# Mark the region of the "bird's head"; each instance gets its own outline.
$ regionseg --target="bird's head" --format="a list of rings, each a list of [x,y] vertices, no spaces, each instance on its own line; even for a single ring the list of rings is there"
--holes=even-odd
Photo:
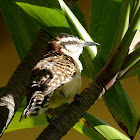
[[[50,42],[51,44],[52,42],[52,46],[55,51],[59,51],[63,52],[63,53],[71,56],[75,56],[75,57],[79,58],[79,57],[82,52],[84,47],[89,46],[94,46],[99,45],[98,43],[94,42],[84,41],[80,39],[79,38],[72,35],[67,34],[65,33],[61,33],[59,36],[52,40],[54,41]]]

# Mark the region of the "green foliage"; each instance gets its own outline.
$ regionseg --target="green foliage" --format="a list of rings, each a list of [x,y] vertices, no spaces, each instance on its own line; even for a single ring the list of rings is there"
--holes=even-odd
[[[58,35],[58,33],[65,32],[71,33],[69,27],[69,25],[68,25],[66,20],[61,10],[56,7],[55,7],[51,5],[46,2],[42,1],[41,4],[38,4],[38,2],[31,4],[33,3],[26,3],[20,2],[16,2],[16,4],[22,8],[25,12],[30,13],[29,15],[37,21],[40,25],[42,27],[46,30],[47,30],[47,32],[54,37]],[[56,17],[54,18],[53,19],[52,21],[52,16],[53,17]]]
[[[29,116],[28,119],[26,119],[19,123],[19,120],[22,113],[25,107],[24,105],[24,107],[20,107],[16,113],[13,119],[9,125],[5,132],[13,131],[16,130],[20,129],[29,128],[35,127],[44,126],[48,125],[48,122],[47,122],[45,114],[41,114],[41,115],[34,118],[34,119]]]
[[[110,126],[101,120],[88,113],[87,112],[84,116],[84,117],[89,124],[94,127],[95,131],[96,130],[103,136],[107,139],[109,140],[114,139],[123,139],[128,140],[130,139],[123,134],[114,128]]]
[[[92,39],[87,32],[83,27],[80,22],[79,22],[75,16],[70,10],[67,6],[63,1],[64,0],[59,0],[60,4],[66,18],[68,23],[69,23],[70,28],[73,34],[83,39],[84,40],[89,41],[93,41]],[[81,55],[81,59],[84,65],[84,68],[83,75],[92,79],[92,77],[94,77],[95,72],[94,74],[95,69],[94,71],[94,66],[92,62],[95,57],[97,53],[97,49],[96,46],[90,46],[85,48],[83,54]]]
[[[138,122],[140,118],[139,114],[136,109],[134,105],[129,97],[122,87],[120,83],[118,82],[111,88],[109,90],[105,95],[104,98],[104,100],[107,106],[114,118],[117,123],[123,130],[127,135],[132,137],[136,135],[135,134],[137,130]]]
[[[65,4],[63,0],[59,0],[59,2],[56,0],[52,3],[52,0],[42,0],[38,1],[32,0],[29,1],[25,0],[19,1],[15,3],[15,0],[0,0],[0,6],[5,19],[14,42],[19,55],[21,59],[25,56],[31,45],[40,27],[44,28],[48,33],[54,37],[63,32],[71,33],[85,40],[93,41],[92,39],[100,43],[101,47],[101,51],[97,51],[97,47],[86,47],[81,57],[80,58],[83,64],[84,68],[83,75],[91,79],[94,79],[97,73],[98,73],[105,63],[105,61],[109,56],[111,52],[116,50],[120,43],[125,52],[125,56],[122,55],[118,60],[115,67],[119,67],[123,68],[119,62],[123,56],[124,62],[130,57],[131,56],[126,57],[129,45],[139,25],[140,16],[139,11],[139,1],[127,0],[93,0],[91,12],[90,27],[90,36],[80,23],[80,22],[81,22],[87,30],[87,27],[84,18],[80,18],[83,16],[77,5],[74,6],[73,13]],[[104,97],[104,100],[108,108],[116,121],[129,137],[134,137],[136,133],[139,119],[139,113],[137,112],[135,107],[125,91],[123,89],[119,82],[109,90]],[[121,139],[130,139],[125,136],[113,128],[102,121],[93,116],[86,113],[84,116],[85,120],[83,118],[73,127],[78,131],[92,139]],[[34,119],[28,118],[20,124],[17,120],[19,120],[24,105],[25,107],[25,101],[16,113],[14,118],[6,131],[10,131],[25,128],[35,127],[36,126],[47,125],[46,119],[44,115],[41,116]],[[129,69],[131,74],[131,68],[137,67],[137,71],[133,71],[133,75],[139,73],[139,56],[134,60],[128,61],[134,66]],[[80,21],[75,17],[74,14],[79,18]],[[60,8],[59,3],[61,4],[62,12]],[[87,126],[86,120],[89,124]],[[19,5],[22,9],[18,8]],[[41,118],[40,123],[38,120]],[[125,41],[130,40],[127,42]],[[128,75],[131,76],[132,74]]]
[[[108,0],[103,3],[102,2],[104,1],[98,0],[100,1],[94,0],[93,3],[92,11],[91,16],[91,36],[96,39],[94,40],[100,42],[102,47],[101,53],[104,58],[107,58],[110,54],[111,50],[116,50],[113,48],[117,48],[119,45],[123,36],[127,29],[129,23],[128,16],[130,12],[127,7],[129,4],[125,1],[117,0],[119,1],[112,1]],[[117,123],[120,124],[121,128],[130,136],[134,137],[136,130],[137,132],[137,127],[139,119],[139,114],[128,96],[123,89],[120,83],[118,83],[114,86],[108,91],[107,92],[104,97],[104,100],[108,108],[112,114]],[[102,64],[103,67],[104,63],[98,55],[95,59],[94,58],[97,71],[97,72],[101,69],[100,65]],[[117,66],[120,65],[121,60],[119,57],[120,61],[117,62],[115,67],[119,67]],[[126,10],[125,12],[127,13],[122,13],[122,8],[124,8],[124,6]],[[128,45],[124,46],[122,44],[122,47],[127,47],[125,52],[127,52]],[[131,123],[130,125],[130,120],[135,120],[132,125]],[[121,30],[124,26],[124,24],[126,29]],[[112,67],[109,69],[113,71]],[[136,116],[133,118],[134,113]],[[130,36],[128,39],[132,39]],[[116,71],[116,68],[113,69]],[[118,40],[119,42],[115,42]],[[120,37],[121,34],[121,39]],[[123,56],[123,51],[122,54]]]
[[[107,59],[112,49],[112,46],[115,33],[117,26],[118,21],[119,13],[121,6],[121,4],[122,0],[105,0],[107,1],[99,0],[93,0],[91,12],[90,23],[90,34],[93,39],[97,42],[99,42],[101,46],[101,50],[100,52],[105,59]]]
[[[30,47],[38,32],[40,27],[34,20],[25,14],[25,12],[19,7],[15,4],[15,1],[17,0],[0,0],[0,7],[5,20],[11,35],[20,58],[23,59],[26,54],[30,48]],[[29,0],[26,0],[23,2],[27,2]]]

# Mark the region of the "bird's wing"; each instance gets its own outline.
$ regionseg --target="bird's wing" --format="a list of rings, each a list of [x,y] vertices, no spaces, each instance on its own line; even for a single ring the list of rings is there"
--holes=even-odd
[[[42,108],[48,106],[49,106],[49,100],[53,93],[53,91],[60,87],[64,84],[70,81],[75,74],[76,72],[76,68],[75,66],[72,58],[65,55],[58,55],[52,56],[54,55],[50,55],[49,57],[44,58],[44,59],[39,61],[33,69],[32,72],[31,79],[31,83],[30,87],[28,91],[27,98],[28,105],[24,111],[22,116],[21,119],[24,117],[25,117],[30,114],[30,115],[34,116],[38,115],[38,111],[41,105]]]
[[[62,85],[70,81],[75,74],[76,72],[76,68],[74,62],[72,58],[65,55],[58,55],[52,56],[45,58],[37,63],[35,67],[34,67],[32,71],[30,91],[30,97],[32,96],[31,94],[34,94],[34,91],[37,91],[37,88],[42,91],[43,91],[42,93],[43,95],[47,95],[49,94],[56,89]]]

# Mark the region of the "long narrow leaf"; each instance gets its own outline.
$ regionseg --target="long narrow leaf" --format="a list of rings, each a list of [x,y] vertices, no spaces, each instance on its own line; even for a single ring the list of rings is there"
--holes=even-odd
[[[135,35],[135,34],[137,31],[140,25],[140,8],[139,8],[136,14],[129,27],[120,44],[117,48],[115,52],[114,50],[114,54],[116,53],[118,49],[120,49],[122,50],[117,52],[119,52],[119,56],[117,57],[116,58],[113,67],[112,65],[112,69],[114,69],[118,70],[116,69],[120,70],[119,69],[122,65],[125,58],[126,56],[127,58],[128,51],[131,43]]]
[[[131,72],[130,67],[131,69],[134,65],[138,65],[137,64],[140,60],[140,45],[139,45],[133,50],[134,51],[130,53],[125,59],[121,69],[123,70],[121,70],[119,75],[120,75],[121,78],[123,74],[124,76],[125,72],[126,74],[129,69],[129,72]]]
[[[73,128],[78,131],[82,134],[86,136],[92,140],[106,140],[106,138],[101,135],[89,124],[88,123],[83,117],[82,119],[80,119],[78,123],[75,124]]]
[[[69,25],[68,25],[66,20],[61,10],[60,9],[48,4],[49,3],[44,2],[44,4],[40,5],[39,5],[37,1],[35,6],[35,4],[19,2],[17,2],[15,3],[19,6],[25,11],[41,25],[42,27],[43,28],[48,31],[50,35],[51,34],[54,37],[58,35],[60,33],[65,32],[70,33]]]
[[[127,30],[129,26],[129,18],[130,14],[131,10],[130,12],[131,6],[131,1],[129,0],[123,1],[125,0],[123,0],[121,4],[120,13],[118,19],[115,33],[113,43],[112,45],[113,49],[119,46],[120,43]]]
[[[17,6],[15,2],[17,0],[0,0],[0,7],[5,20],[9,30],[12,38],[14,42],[16,48],[19,56],[22,60],[23,59],[25,55],[28,51],[40,28],[38,24],[33,21],[30,17],[25,14],[23,10],[19,9],[21,8]],[[24,0],[24,2],[28,1],[29,0]]]
[[[29,3],[17,2],[17,6],[18,5],[25,11],[33,18],[48,32],[54,37],[63,32],[70,33],[72,33],[71,32],[64,16],[62,12],[59,8],[56,1],[56,0],[53,1],[57,4],[55,5],[53,4],[49,1],[44,1],[44,4],[38,5],[37,6],[38,2],[34,3],[35,4]],[[90,78],[90,74],[88,70],[86,65],[84,65],[88,62],[89,63],[88,60],[91,60],[91,57],[94,58],[94,56],[97,52],[96,48],[90,48],[90,49],[94,50],[94,53],[91,54],[91,52],[93,51],[88,51],[87,55],[84,55],[84,59],[82,56],[81,59],[82,61],[83,59],[84,72],[82,74]],[[83,16],[82,15],[78,8],[76,6],[73,8],[76,13],[79,17],[79,18]],[[80,20],[86,27],[86,24],[83,18],[81,18]],[[91,40],[91,38],[89,37],[85,39],[87,40]],[[84,40],[84,36],[83,34],[83,38]],[[79,36],[76,34],[75,34],[75,35]],[[85,51],[87,50],[86,48]],[[87,65],[90,66],[89,64]],[[89,48],[87,49],[89,50]]]
[[[62,30],[64,29],[61,30],[60,28],[60,31],[67,31],[70,29],[67,30],[67,26],[66,29]],[[1,0],[0,0],[1,3],[3,1]],[[43,27],[45,27],[44,24]],[[54,26],[53,29],[55,29]],[[27,16],[26,14],[25,16]],[[43,22],[45,22],[44,20]],[[41,5],[41,7],[42,7],[42,6]],[[30,10],[30,9],[29,8],[29,10]],[[39,19],[40,19],[40,18],[39,17]],[[10,21],[10,20],[9,19],[9,21]],[[28,21],[28,20],[27,19],[27,21]],[[56,32],[57,32],[57,31],[56,30]],[[59,31],[58,30],[58,32],[59,32]],[[102,65],[102,64],[101,63],[101,65]],[[133,109],[133,108],[132,107],[132,109]]]
[[[126,73],[120,78],[123,79],[137,75],[140,75],[140,61],[138,61],[135,65],[128,69]]]
[[[99,42],[101,47],[101,51],[100,52],[105,59],[107,59],[111,51],[112,47],[113,39],[115,34],[116,28],[118,21],[119,13],[121,5],[122,0],[105,0],[107,1],[99,0],[93,0],[92,5],[90,21],[90,34],[93,39],[97,42]]]
[[[77,23],[75,24],[74,19],[73,19],[73,15],[72,14],[69,14],[69,11],[67,10],[67,7],[65,5],[63,5],[63,2],[61,6],[67,18],[67,19],[70,23],[69,23],[70,27],[74,28],[74,31],[77,31],[78,30],[78,34],[81,31],[75,28],[80,28],[79,25]],[[126,98],[126,102],[127,102],[128,106],[130,105],[129,102],[130,102],[129,97],[126,96],[124,96]],[[138,114],[136,114],[136,120],[140,118],[137,118],[138,117]],[[130,111],[130,113],[132,111],[131,108],[128,107]],[[136,122],[135,122],[134,126],[136,126]],[[133,108],[134,110],[136,111],[136,109],[134,109],[134,105]],[[93,72],[92,70],[94,68],[90,69]],[[61,0],[58,0],[62,2]],[[75,25],[73,25],[73,22]],[[102,61],[102,63],[105,61]],[[121,89],[122,87],[119,87]],[[116,89],[114,89],[116,91]],[[132,104],[131,107],[132,107]],[[99,67],[97,66],[97,67]],[[119,94],[119,92],[118,93]],[[114,98],[114,99],[116,99]],[[131,114],[133,114],[131,113]],[[133,133],[133,134],[135,134]],[[63,7],[62,6],[63,6]],[[73,27],[74,26],[74,27]],[[76,27],[75,26],[76,26]],[[78,27],[77,27],[78,26]],[[101,58],[100,59],[101,59]],[[99,60],[99,59],[98,60]],[[97,62],[98,63],[98,62]],[[93,66],[93,65],[92,65]],[[125,95],[125,94],[124,94]],[[132,116],[131,117],[132,117]],[[130,126],[129,126],[130,127]],[[135,130],[136,130],[136,129]]]
[[[27,119],[23,120],[20,124],[18,121],[24,108],[25,107],[20,107],[16,113],[13,120],[12,121],[8,127],[8,129],[4,132],[8,132],[22,129],[28,128],[32,128],[35,127],[44,126],[48,125],[48,121],[47,123],[45,114],[43,114],[39,116],[32,118],[29,116]],[[92,126],[90,127],[89,127],[86,122],[85,124],[85,119],[84,118],[80,119],[78,123],[75,124],[74,128],[82,134],[86,136],[87,136],[93,140],[96,140],[98,137],[98,140],[105,140],[105,138],[96,131]]]
[[[131,23],[136,14],[138,9],[139,9],[140,5],[140,0],[134,0],[133,3],[133,8],[131,12],[130,19],[130,23]]]
[[[118,124],[129,137],[132,138],[134,137],[137,131],[140,119],[139,113],[137,111],[134,105],[130,99],[127,94],[123,89],[120,83],[118,82],[110,89],[109,90],[107,94],[105,95],[104,100],[107,106],[111,112],[115,120]]]
[[[109,140],[114,139],[121,139],[128,140],[130,139],[123,134],[114,128],[110,126],[104,122],[88,113],[85,113],[84,117],[88,123],[90,123],[94,128],[95,129],[107,139]]]
[[[118,21],[119,13],[121,5],[121,0],[115,1],[117,0],[109,0],[105,1],[99,0],[93,0],[93,3],[91,15],[91,34],[94,39],[100,43],[102,48],[101,53],[105,58],[107,58],[112,48],[113,39],[115,34],[116,28]],[[123,89],[119,82],[107,92],[104,97],[104,100],[108,108],[114,117],[117,122],[120,126],[126,133],[128,135],[131,137],[134,137],[137,131],[137,128],[139,120],[139,115],[130,99]],[[103,59],[101,57],[97,57],[93,62],[96,67],[96,73],[100,72],[99,71],[105,63]],[[130,120],[134,123],[130,125]],[[124,105],[125,102],[125,107]]]
[[[81,38],[84,40],[89,41],[93,41],[87,32],[83,27],[80,22],[79,22],[75,16],[70,10],[67,6],[63,1],[64,0],[59,0],[59,2],[66,18],[72,31],[72,33]],[[84,75],[86,75],[88,78],[90,75],[90,78],[93,77],[95,70],[94,71],[94,66],[92,62],[92,61],[96,55],[97,54],[97,50],[96,46],[93,46],[89,47],[85,48],[85,49],[82,55],[82,60],[85,62],[83,62],[85,67],[84,66],[84,70],[86,69],[86,71],[87,72],[83,71]],[[89,74],[89,75],[86,74],[90,73]],[[87,70],[86,67],[88,68]]]
[[[124,135],[115,129],[104,122],[88,113],[85,113],[84,118],[81,118],[78,123],[75,124],[74,128],[82,134],[89,137],[90,139],[95,140],[102,140],[115,138],[118,139],[122,139],[129,140],[129,138],[128,138]],[[30,128],[35,127],[48,125],[48,121],[47,123],[46,118],[45,114],[40,115],[42,116],[33,117],[35,118],[28,117],[28,118],[24,120],[20,123],[18,121],[24,108],[25,107],[20,107],[14,117],[14,118],[8,127],[8,129],[4,132],[8,132],[12,131],[26,128]],[[56,109],[60,112],[61,107],[60,109]],[[62,109],[64,109],[63,107]],[[111,136],[110,134],[111,132]]]
[[[19,107],[19,108],[10,124],[9,125],[5,132],[8,132],[17,130],[26,128],[30,128],[35,127],[48,125],[48,122],[47,122],[45,114],[43,114],[39,116],[33,118],[29,117],[27,117],[29,118],[24,120],[20,123],[19,124],[19,120],[24,109],[24,107]]]
[[[99,140],[106,139],[122,139],[129,140],[129,138],[124,135],[120,132],[114,128],[110,126],[109,125],[98,118],[94,116],[87,112],[82,116],[84,117],[80,119],[79,122],[78,122],[74,125],[74,129],[78,131],[84,135],[89,137],[91,139],[95,139],[95,140],[99,138]],[[64,105],[59,108],[55,109],[55,113],[58,115],[60,115],[65,109],[67,105],[68,107],[69,103],[65,103],[65,105]]]

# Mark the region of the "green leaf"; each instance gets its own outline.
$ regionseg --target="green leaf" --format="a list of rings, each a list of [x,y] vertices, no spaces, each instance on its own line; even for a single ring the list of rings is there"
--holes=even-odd
[[[32,118],[30,116],[25,119],[21,122],[19,124],[19,120],[24,109],[24,107],[20,107],[14,116],[13,120],[11,122],[5,132],[7,132],[17,130],[26,128],[30,128],[35,127],[48,125],[48,123],[46,119],[45,113],[42,114],[42,115]]]
[[[89,35],[86,30],[85,30],[81,24],[72,12],[64,2],[63,0],[59,0],[60,5],[65,16],[67,20],[72,31],[75,35],[80,37],[85,40],[90,41],[92,41],[91,37]]]
[[[77,5],[76,3],[72,9],[72,11],[75,16],[79,21],[87,32],[88,29],[87,26],[84,15],[83,14],[80,9]],[[70,28],[71,28],[71,27],[70,26]]]
[[[89,137],[91,139],[95,140],[99,139],[97,140],[108,139],[122,139],[129,140],[129,138],[124,135],[120,132],[114,128],[110,126],[106,123],[94,116],[87,112],[83,115],[83,118],[82,118],[74,125],[74,129],[78,131],[82,134]],[[56,109],[55,110],[55,114],[59,115],[60,114],[67,108],[65,107],[68,107],[70,103],[68,103],[68,102],[64,104],[60,107]]]
[[[46,2],[42,5],[44,6],[32,4],[26,3],[17,2],[17,6],[18,5],[25,11],[33,18],[50,34],[54,37],[58,35],[59,33],[64,32],[71,33],[70,28],[69,30],[69,25],[68,25],[66,20],[62,12],[58,7],[54,7],[54,5],[50,5],[50,4]],[[92,76],[93,74],[93,72],[91,72],[89,76],[89,74],[89,70],[88,72],[87,67],[88,66],[88,69],[93,69],[94,72],[94,70],[92,66],[92,61],[95,56],[97,52],[96,47],[89,47],[83,51],[86,52],[84,56],[83,54],[84,57],[81,58],[84,62],[83,61],[84,69],[83,75],[87,76],[85,77],[90,77],[91,74]],[[79,23],[77,27],[80,25],[79,31],[80,29],[82,33],[84,30],[84,34],[82,34],[82,39],[90,40],[90,41],[92,40],[87,34],[84,28]],[[78,12],[78,15],[82,16],[82,15],[76,7],[75,5],[74,10],[77,14]],[[80,34],[76,34],[76,31],[72,33],[78,36]],[[81,20],[84,24],[86,27],[85,23],[86,24],[84,20]],[[75,18],[77,21],[75,22],[79,21]],[[84,64],[88,64],[86,65]]]
[[[136,64],[140,59],[140,45],[136,47],[133,51],[134,52],[132,52],[128,55],[124,61],[123,68],[122,69],[126,68],[124,69],[129,68]]]
[[[140,6],[140,0],[134,0],[133,2],[133,6],[131,12],[130,19],[130,23],[131,23],[137,12]]]
[[[140,117],[139,114],[136,109],[134,105],[127,94],[123,89],[120,83],[118,82],[105,94],[104,99],[104,100],[107,106],[111,112],[115,120],[118,124],[129,137],[132,138],[134,137],[137,131],[138,123],[140,121]]]
[[[81,24],[72,12],[67,6],[64,2],[63,0],[59,0],[60,5],[69,24],[71,30],[73,34],[83,39],[84,40],[89,41],[93,41],[87,32],[83,27]],[[96,46],[90,46],[92,47],[87,47],[85,48],[81,57],[82,62],[84,67],[83,74],[85,76],[91,78],[93,78],[94,72],[95,72],[93,63],[92,62],[92,61],[95,57],[97,53],[97,49]]]
[[[92,115],[88,113],[85,113],[84,117],[88,123],[94,127],[94,129],[95,129],[103,136],[107,139],[109,140],[114,139],[121,139],[130,140],[130,139],[120,132],[114,128],[110,126],[106,123]]]
[[[23,59],[26,53],[27,53],[30,48],[30,47],[38,32],[40,27],[39,28],[38,24],[33,21],[30,17],[25,14],[23,10],[16,5],[15,2],[17,0],[0,0],[0,7],[5,20],[11,35],[18,53],[20,59]],[[24,2],[28,1],[29,0],[24,0]]]
[[[130,45],[134,37],[134,36],[140,25],[140,8],[139,8],[136,14],[129,27],[121,42],[115,51],[113,52],[114,54],[118,51],[119,52],[119,55],[117,56],[112,67],[112,69],[117,70],[117,69],[119,70],[122,66],[122,65],[125,60],[125,59],[127,56]],[[121,50],[119,51],[118,50]]]
[[[29,3],[17,2],[15,3],[19,6],[34,19],[36,20],[36,22],[40,24],[42,28],[43,28],[50,34],[54,37],[58,35],[60,33],[64,32],[71,33],[69,27],[69,25],[68,25],[66,20],[61,10],[58,8],[48,4],[47,2],[43,2],[42,0],[41,5],[37,0],[36,5],[34,2],[33,4]]]
[[[115,34],[117,34],[115,32],[117,28],[118,18],[122,18],[119,15],[122,0],[108,0],[104,1],[100,0],[93,0],[92,8],[91,13],[91,24],[90,29],[91,35],[95,41],[99,42],[101,45],[101,50],[96,57],[93,62],[96,67],[96,75],[104,65],[105,63],[103,57],[106,59],[109,55],[111,51],[113,46],[112,46]],[[104,100],[108,108],[112,114],[116,121],[120,126],[126,133],[128,135],[131,137],[134,137],[137,131],[137,128],[139,120],[139,115],[135,107],[132,103],[130,99],[123,89],[120,83],[118,83],[108,91],[107,92],[104,97]],[[130,126],[130,120],[132,120],[133,124],[132,122]],[[123,36],[125,29],[122,33],[122,37]],[[124,22],[126,22],[120,19],[118,19]],[[126,23],[122,23],[122,25]],[[120,29],[123,27],[119,27]]]
[[[20,107],[16,113],[12,121],[8,127],[5,132],[8,132],[17,130],[26,128],[30,128],[35,127],[48,125],[48,123],[46,119],[45,113],[42,114],[42,115],[35,117],[31,118],[33,117],[28,116],[26,120],[25,118],[22,122],[19,123],[19,120],[24,108],[25,107]],[[88,126],[87,125],[85,122],[84,124],[85,120],[83,117],[79,122],[75,124],[74,128],[78,131],[86,136],[90,137],[91,139],[96,140],[96,138],[99,138],[99,140],[104,140],[104,137],[99,134],[96,130],[91,127],[91,128]]]
[[[10,1],[6,0],[0,0],[0,3],[1,9],[5,18],[10,31],[18,51],[22,59],[24,57],[39,29],[39,26],[26,14],[19,8],[15,5],[14,0]],[[111,11],[105,15],[104,16],[105,19],[100,21],[100,23],[98,18],[97,22],[95,25],[98,27],[103,27],[101,26],[99,26],[102,21],[102,24],[104,20],[107,26],[107,19],[110,19],[110,21],[107,27],[105,26],[100,31],[100,35],[96,34],[97,31],[91,30],[95,33],[98,41],[98,38],[104,39],[106,40],[101,42],[102,47],[105,41],[105,46],[107,50],[103,47],[104,51],[108,53],[104,55],[106,59],[109,52],[107,48],[108,47],[112,48],[111,47],[111,45],[107,45],[107,43],[112,45],[114,33],[116,28],[112,28],[112,23],[113,25],[117,23],[118,13],[120,6],[120,1],[111,1],[107,0],[105,4],[105,6],[101,1],[95,5],[99,8],[99,12],[101,12],[102,6],[101,8],[102,5],[106,7],[103,8],[103,13],[104,13],[106,9],[108,11],[111,7],[113,11]],[[51,24],[51,20],[49,23],[49,27],[43,24],[47,24],[46,21],[42,21],[43,20],[43,19],[42,15],[38,14],[36,10],[36,12],[36,13],[32,13],[35,19],[41,20],[40,24],[38,20],[38,23],[51,33],[51,29],[52,31],[52,35],[54,36],[60,32],[65,32],[70,31],[68,26],[67,21],[65,26],[64,24],[65,29],[59,24],[61,26],[54,27],[54,23],[52,27]],[[43,7],[43,11],[42,10],[43,17],[44,15],[44,20],[47,20],[45,17],[48,14],[43,12],[46,11],[46,9],[44,9],[45,5],[47,5],[51,3],[53,3],[49,0],[44,3],[46,1],[34,1],[34,4],[30,2],[31,4],[28,4],[32,7],[29,8],[33,7],[31,5],[35,8],[34,10],[32,9],[27,8],[30,12],[34,12],[36,9],[37,4],[41,2],[43,4],[39,4],[39,9]],[[101,58],[100,54],[96,57],[97,62],[94,68],[92,68],[93,76],[95,76],[95,67],[96,69],[96,74],[104,64],[104,62]],[[113,106],[118,105],[118,101],[116,100],[119,93],[118,91],[123,88],[118,85],[115,85],[119,88],[118,89],[116,89],[111,92],[117,91],[115,95],[111,98],[111,99],[114,104],[115,105]],[[128,116],[124,116],[127,118],[130,114],[130,119],[133,120],[137,120],[138,121],[136,112],[135,115],[134,119],[132,118],[132,114],[130,113],[133,109],[135,113],[135,107],[130,104],[127,111]],[[125,114],[126,110],[125,109],[122,114],[122,111],[121,113],[119,112],[121,108],[121,105],[123,105],[123,98],[119,103],[119,109],[115,112],[118,114],[120,113],[121,119],[123,114]],[[136,124],[136,122],[133,123],[135,124],[131,124],[132,129],[131,130],[128,128],[130,131],[133,130],[133,136],[136,131],[136,129],[134,132],[134,128]],[[61,15],[62,11],[58,10],[57,6],[52,10],[59,13],[58,15]],[[110,2],[114,3],[112,2],[116,2],[115,8],[111,6]],[[47,6],[47,10],[51,10],[52,5],[51,4],[48,8]],[[100,17],[102,17],[98,12],[93,16],[96,17],[96,14]],[[109,105],[110,108],[112,105],[110,102],[106,101]],[[35,124],[30,122],[29,122],[30,126],[30,127]],[[21,114],[17,116],[16,122],[18,120]],[[128,119],[126,119],[126,123],[124,119],[124,124],[127,124]],[[115,13],[111,15],[114,17],[110,17],[109,13]],[[103,33],[106,32],[106,34],[102,35],[101,33]],[[131,100],[126,100],[127,103]],[[89,58],[93,56],[91,55],[90,57],[86,56]],[[84,62],[88,62],[88,59]],[[126,95],[123,97],[126,98]],[[25,1],[23,2],[27,2],[27,0]],[[110,97],[108,97],[109,101]],[[27,125],[23,127],[27,127]],[[99,25],[97,25],[98,22]],[[124,94],[123,91],[122,94]],[[19,15],[16,14],[18,13]],[[42,17],[37,17],[40,16]]]
[[[132,50],[134,51],[129,54],[128,55],[125,59],[124,61],[119,75],[120,75],[121,79],[125,78],[122,76],[129,75],[130,77],[130,73],[134,75],[139,74],[137,73],[136,72],[136,67],[138,67],[138,64],[137,64],[140,60],[140,45],[134,47],[136,47],[136,48]],[[135,73],[134,71],[135,68]],[[134,72],[131,72],[132,71]]]
[[[138,62],[133,66],[129,68],[126,72],[127,73],[123,73],[125,74],[119,79],[123,79],[137,75],[140,75],[140,61]]]
[[[94,127],[93,127],[89,124],[88,123],[84,118],[81,118],[78,123],[75,124],[73,128],[82,134],[86,136],[92,140],[105,140],[105,137],[104,137],[97,132],[95,128],[94,130]]]
[[[92,5],[90,21],[90,34],[91,36],[95,41],[100,43],[101,48],[100,52],[105,59],[107,59],[111,51],[112,47],[112,45],[116,29],[118,21],[119,13],[121,5],[121,1],[123,0],[105,0],[107,1],[99,0],[93,0]]]
[[[81,118],[78,123],[75,124],[74,128],[82,134],[89,137],[90,139],[94,140],[99,139],[97,140],[102,140],[114,138],[119,139],[125,139],[125,140],[129,139],[124,135],[104,122],[88,113],[85,113],[84,118]],[[12,121],[8,127],[8,129],[4,132],[8,132],[17,130],[26,128],[30,128],[35,127],[48,125],[48,123],[46,119],[45,113],[39,116],[33,118],[29,116],[21,122],[19,124],[19,120],[22,113],[24,109],[24,107],[20,107],[16,113]],[[65,108],[65,106],[63,106],[55,110],[55,113],[62,112]],[[68,105],[67,103],[66,106]],[[111,136],[110,134],[111,132]]]
[[[127,30],[129,26],[129,18],[131,10],[130,10],[132,6],[130,5],[132,5],[131,2],[133,0],[123,0],[121,4],[120,12],[119,15],[118,19],[115,33],[113,43],[112,45],[113,49],[119,46],[119,45]]]
[[[86,118],[81,118],[74,126],[73,128],[82,134],[88,137],[93,140],[98,140],[96,139],[101,140],[105,140],[105,138],[99,133],[94,129],[94,127],[89,124],[85,119]],[[54,110],[56,115],[60,115],[66,108],[67,107],[68,107],[70,103],[66,102],[68,103],[66,103],[62,105],[60,106],[62,107],[57,108]],[[86,112],[84,116],[84,117],[88,117],[88,114],[90,114]],[[95,116],[89,115],[92,116],[93,120],[95,120],[96,117],[93,117]]]

